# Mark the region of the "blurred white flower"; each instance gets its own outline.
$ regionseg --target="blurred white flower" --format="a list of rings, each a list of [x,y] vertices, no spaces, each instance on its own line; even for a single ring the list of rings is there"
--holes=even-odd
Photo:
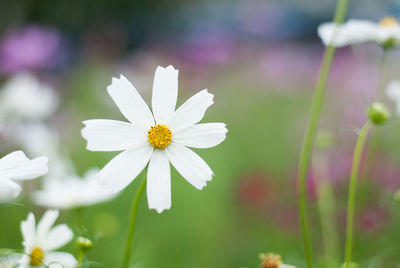
[[[21,255],[20,254],[12,253],[10,252],[3,256],[0,256],[0,268],[13,268],[17,267],[19,261],[21,257]]]
[[[368,42],[375,42],[384,47],[391,47],[400,44],[400,25],[396,19],[391,17],[386,17],[378,23],[369,21],[352,19],[343,24],[327,23],[321,24],[318,29],[318,34],[325,46],[331,44],[336,47],[340,47]]]
[[[400,80],[394,80],[389,83],[386,89],[386,94],[388,97],[390,99],[395,103],[396,107],[396,112],[399,116],[400,114]]]
[[[20,181],[33,179],[37,177],[41,176],[47,173],[48,171],[47,163],[48,161],[47,157],[40,157],[30,160],[28,159],[22,151],[16,151],[7,155],[0,159],[0,201],[4,202],[17,197],[21,190],[21,186],[12,180]]]
[[[123,151],[111,160],[97,175],[99,182],[109,187],[114,191],[119,191],[126,187],[148,164],[147,177],[147,196],[149,208],[156,209],[159,213],[171,207],[171,185],[170,162],[183,177],[197,189],[201,189],[212,179],[213,173],[205,161],[194,152],[186,147],[207,148],[215,146],[222,142],[225,138],[227,130],[224,123],[211,123],[197,124],[203,117],[208,107],[213,104],[213,95],[204,90],[193,96],[175,111],[178,91],[178,71],[172,65],[166,68],[158,67],[155,73],[152,100],[152,112],[134,87],[122,74],[119,79],[113,77],[112,84],[106,89],[121,112],[130,122],[100,119],[84,121],[85,127],[82,131],[82,136],[88,141],[87,149],[94,151]]]
[[[57,210],[50,210],[45,212],[42,218],[37,225],[33,213],[29,213],[27,220],[23,221],[21,224],[21,230],[23,238],[23,244],[25,253],[21,259],[19,268],[26,268],[34,266],[46,265],[51,268],[56,267],[62,268],[64,267],[71,268],[76,266],[77,262],[73,255],[65,252],[61,252],[53,251],[65,245],[73,239],[73,233],[66,224],[62,224],[52,227],[58,217],[59,213]]]
[[[24,119],[43,119],[49,116],[56,110],[59,101],[57,96],[53,89],[46,85],[42,84],[33,76],[27,73],[22,73],[14,76],[5,84],[0,92],[0,114]]]
[[[89,206],[112,199],[116,194],[104,186],[97,183],[95,176],[100,169],[89,169],[82,179],[75,175],[66,176],[65,178],[55,178],[45,177],[43,190],[40,190],[33,193],[33,201],[38,205],[51,208],[64,209],[70,209],[83,206]]]

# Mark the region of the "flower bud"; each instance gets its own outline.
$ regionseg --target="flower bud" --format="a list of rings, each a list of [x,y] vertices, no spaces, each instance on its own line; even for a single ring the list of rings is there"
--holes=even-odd
[[[262,261],[260,268],[279,268],[279,266],[283,263],[280,255],[272,253],[265,253],[267,254],[262,253],[258,255]]]
[[[83,251],[87,251],[87,250],[91,249],[91,248],[93,244],[91,240],[85,237],[79,236],[78,238],[77,236],[76,242],[79,249]]]
[[[390,112],[388,110],[385,105],[379,102],[374,102],[368,107],[367,112],[369,118],[372,123],[376,124],[376,125],[385,123],[389,117],[390,116]]]

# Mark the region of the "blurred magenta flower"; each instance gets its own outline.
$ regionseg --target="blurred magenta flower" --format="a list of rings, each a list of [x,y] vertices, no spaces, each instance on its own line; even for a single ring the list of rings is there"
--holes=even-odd
[[[377,230],[387,223],[389,219],[390,216],[388,212],[384,209],[380,207],[376,206],[370,206],[361,212],[359,220],[359,227],[365,232],[369,232]]]
[[[238,190],[237,194],[239,199],[243,204],[253,208],[262,209],[269,205],[274,198],[275,194],[274,188],[269,178],[264,173],[260,172],[255,172],[246,175],[239,180],[238,186]]]
[[[62,57],[60,52],[61,38],[60,34],[56,30],[39,26],[26,26],[28,27],[10,30],[3,37],[0,46],[0,74],[10,74],[23,71],[47,67],[57,65]]]
[[[185,43],[180,51],[177,55],[184,59],[197,65],[204,66],[223,64],[226,64],[230,62],[234,56],[236,44],[234,39],[230,35],[226,35],[219,33],[209,32],[205,34],[194,34],[186,38]]]

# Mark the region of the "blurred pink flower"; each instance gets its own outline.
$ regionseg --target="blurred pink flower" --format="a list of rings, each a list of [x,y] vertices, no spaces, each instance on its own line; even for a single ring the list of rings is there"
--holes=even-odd
[[[388,220],[390,216],[389,215],[388,211],[376,206],[371,206],[362,211],[359,217],[359,227],[365,232],[371,232],[376,230],[383,226]]]
[[[238,188],[238,196],[240,201],[246,205],[255,208],[261,209],[268,205],[274,198],[274,189],[270,186],[270,181],[266,175],[260,172],[255,172],[245,176],[239,181]]]
[[[0,46],[0,73],[5,74],[10,74],[23,71],[52,66],[56,65],[62,57],[58,50],[60,50],[61,38],[58,32],[53,29],[36,26],[26,26],[28,27],[10,30],[3,37]]]

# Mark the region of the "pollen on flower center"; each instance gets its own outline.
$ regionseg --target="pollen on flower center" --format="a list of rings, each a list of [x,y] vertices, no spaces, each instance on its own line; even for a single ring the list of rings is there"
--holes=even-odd
[[[165,125],[155,125],[157,126],[152,126],[150,130],[148,132],[148,140],[151,145],[156,149],[164,149],[171,142],[172,138],[172,133],[170,129]]]
[[[32,251],[30,255],[31,255],[30,260],[30,265],[33,266],[39,266],[43,264],[44,255],[44,251],[39,247],[35,247]]]
[[[380,26],[385,27],[391,27],[397,25],[398,25],[398,20],[396,18],[392,17],[385,17],[379,22]]]
[[[272,253],[263,254],[263,253],[259,256],[262,261],[261,266],[263,268],[279,268],[279,264],[280,265],[283,263],[280,255]]]

